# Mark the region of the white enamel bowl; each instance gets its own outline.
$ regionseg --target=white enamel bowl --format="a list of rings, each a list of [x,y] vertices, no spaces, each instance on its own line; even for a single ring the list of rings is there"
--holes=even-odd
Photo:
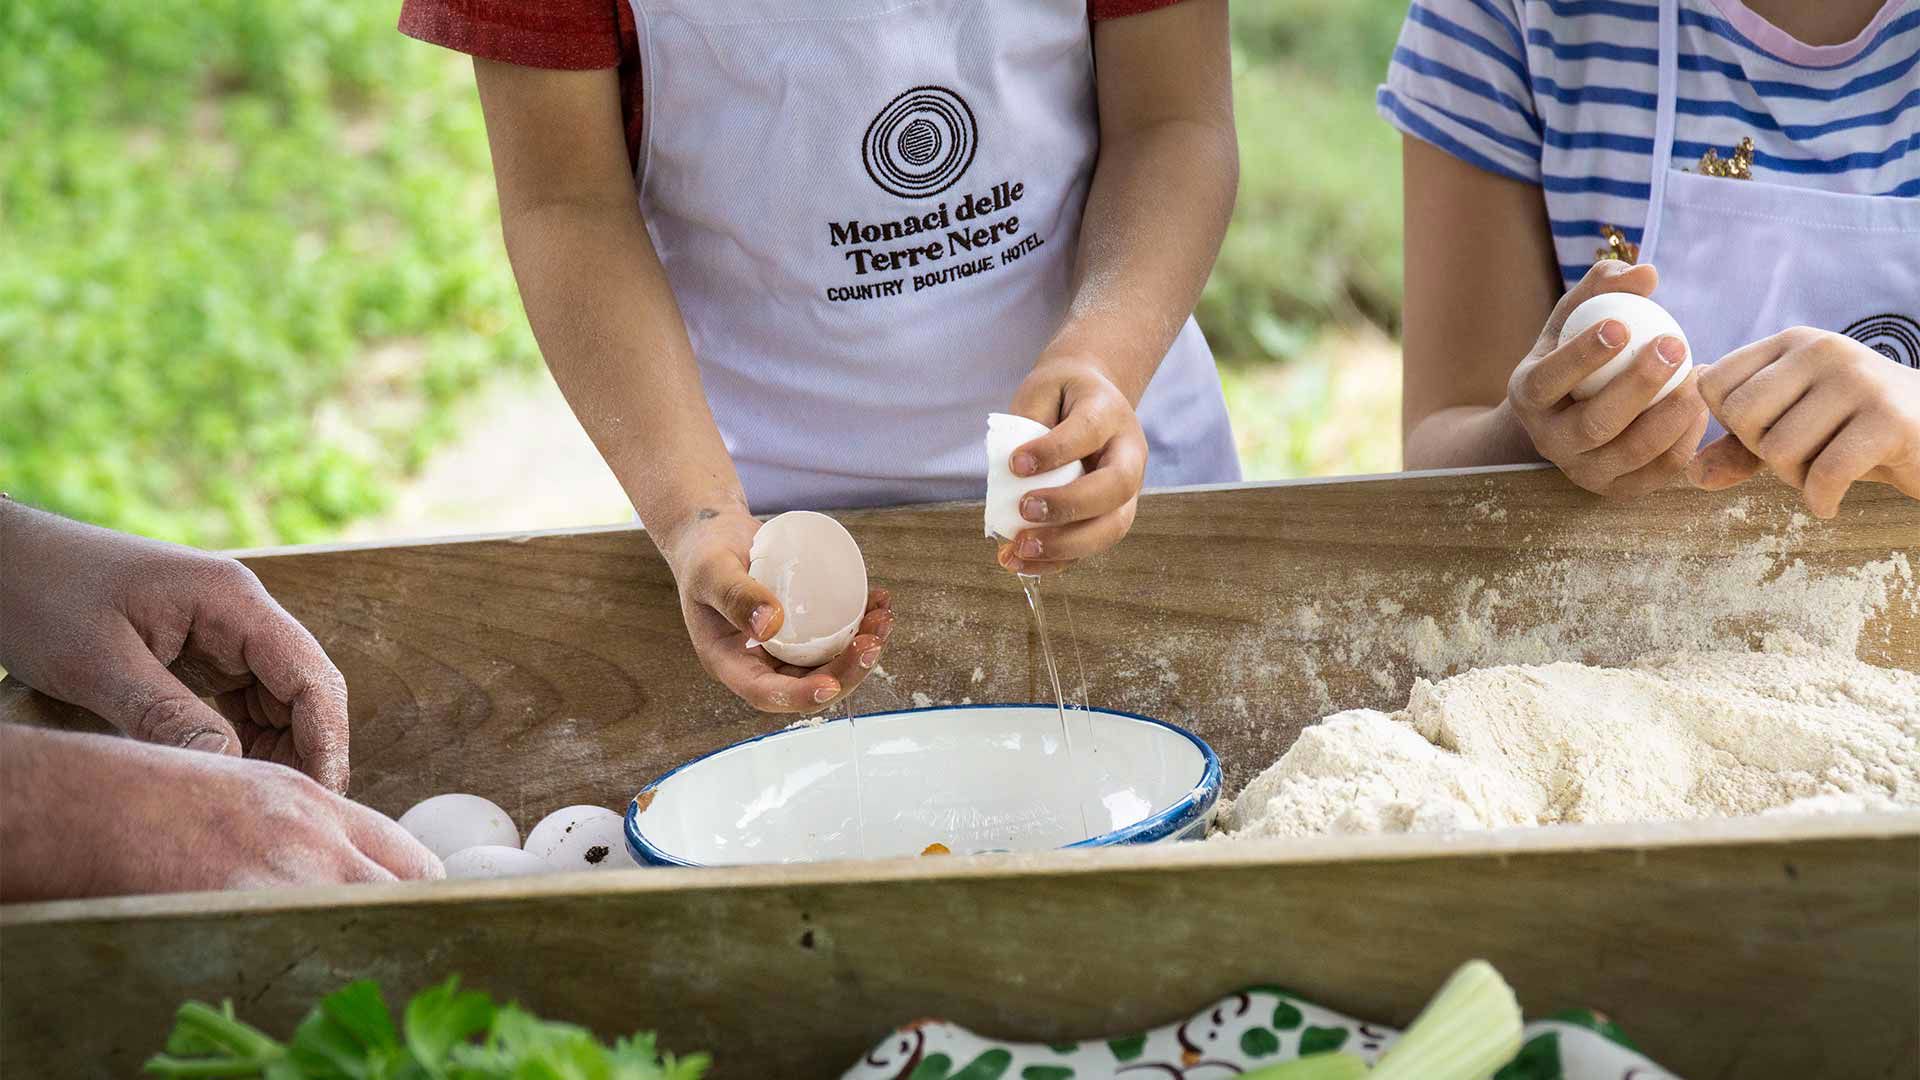
[[[1222,771],[1206,742],[1182,728],[1145,717],[1108,710],[1066,710],[1073,755],[1068,755],[1058,713],[1053,705],[986,705],[931,708],[875,714],[784,730],[729,746],[676,768],[645,787],[627,808],[627,847],[643,865],[708,866],[918,855],[938,843],[954,854],[1151,843],[1204,836],[1220,792]]]

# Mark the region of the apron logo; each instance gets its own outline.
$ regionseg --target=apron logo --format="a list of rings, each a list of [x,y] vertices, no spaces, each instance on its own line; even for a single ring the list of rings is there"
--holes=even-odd
[[[941,87],[924,86],[911,89],[894,98],[871,122],[864,137],[862,153],[866,171],[879,187],[901,198],[920,198],[940,193],[956,182],[972,163],[977,143],[976,123],[969,107],[956,93]]]
[[[1861,319],[1846,328],[1843,333],[1895,361],[1911,368],[1920,368],[1920,323],[1910,317],[1891,314],[1882,314]]]

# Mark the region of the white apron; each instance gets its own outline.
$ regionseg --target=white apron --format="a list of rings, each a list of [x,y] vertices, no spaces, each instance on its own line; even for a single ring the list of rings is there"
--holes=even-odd
[[[983,434],[987,412],[1003,411],[1067,312],[1078,229],[1098,146],[1087,0],[632,0],[641,46],[644,136],[638,171],[641,207],[685,320],[713,412],[755,512],[973,498],[984,492]],[[1197,325],[1188,319],[1137,410],[1150,442],[1149,486],[1237,480],[1238,462],[1212,357]]]
[[[1640,250],[1640,261],[1657,264],[1661,279],[1655,297],[1685,329],[1696,363],[1711,363],[1741,347],[1791,327],[1803,325],[1848,334],[1898,363],[1920,368],[1920,199],[1828,192],[1679,171],[1671,159],[1675,130],[1678,41],[1678,0],[1661,0],[1657,107],[1648,216]],[[1704,438],[1709,442],[1725,432],[1716,418]]]

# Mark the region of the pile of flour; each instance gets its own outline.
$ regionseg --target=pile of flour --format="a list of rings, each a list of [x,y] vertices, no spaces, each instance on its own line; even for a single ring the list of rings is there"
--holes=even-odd
[[[1293,747],[1251,783],[1222,814],[1221,827],[1235,837],[1306,836],[1333,833],[1470,830],[1576,822],[1614,822],[1747,815],[1785,808],[1800,812],[1920,807],[1920,674],[1872,667],[1846,654],[1788,645],[1785,651],[1680,654],[1613,669],[1566,663],[1488,667],[1435,682],[1417,680],[1406,709],[1392,714],[1363,709],[1335,714],[1306,729]]]

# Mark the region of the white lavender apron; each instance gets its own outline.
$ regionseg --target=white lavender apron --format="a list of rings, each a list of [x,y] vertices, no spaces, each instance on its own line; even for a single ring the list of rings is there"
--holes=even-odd
[[[1848,334],[1897,362],[1920,368],[1920,199],[1828,192],[1679,171],[1672,160],[1677,100],[1678,0],[1660,0],[1658,93],[1649,208],[1639,259],[1659,266],[1660,282],[1656,296],[1685,329],[1697,363],[1711,363],[1740,347],[1800,324]],[[1725,432],[1716,419],[1705,436],[1709,442]]]
[[[1092,60],[1086,0],[632,0],[642,49],[644,140],[639,168],[640,204],[689,331],[709,401],[755,512],[979,497],[985,488],[981,440],[986,413],[1002,411],[1067,313],[1078,230],[1098,146]],[[1147,482],[1153,486],[1238,479],[1238,463],[1210,350],[1189,318],[1139,405],[1151,448]]]

